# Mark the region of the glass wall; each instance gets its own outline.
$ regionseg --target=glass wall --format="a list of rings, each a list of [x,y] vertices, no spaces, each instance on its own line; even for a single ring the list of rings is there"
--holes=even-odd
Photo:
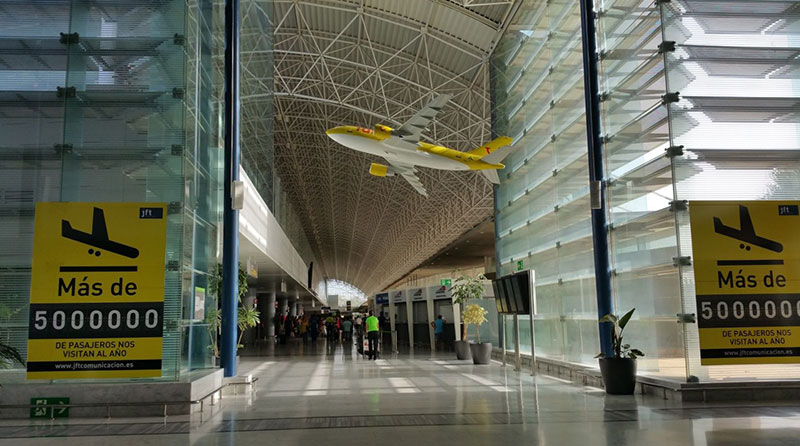
[[[492,58],[493,131],[497,134],[513,137],[515,152],[506,159],[496,197],[497,258],[499,275],[506,275],[520,267],[535,270],[538,311],[535,326],[537,356],[579,363],[590,362],[598,350],[598,341],[589,198],[579,2],[572,0],[529,0],[523,2],[507,33],[503,36]]]
[[[677,323],[677,314],[681,312],[678,270],[672,263],[677,254],[674,218],[669,203],[673,200],[671,163],[666,150],[669,146],[668,116],[663,97],[666,92],[665,75],[661,43],[660,14],[656,2],[649,0],[605,0],[598,5],[603,12],[598,19],[598,43],[603,55],[600,64],[600,86],[602,93],[601,115],[605,144],[605,161],[609,215],[615,306],[620,314],[636,307],[636,315],[627,328],[628,337],[647,355],[638,362],[639,370],[646,373],[685,378],[685,356],[683,346],[682,325]]]
[[[667,75],[667,92],[680,95],[668,104],[670,123],[670,146],[683,146],[683,154],[672,158],[675,200],[797,200],[800,195],[800,72],[797,65],[800,52],[800,30],[797,19],[797,1],[715,1],[704,0],[660,4],[663,40],[675,42],[675,49],[664,53]],[[700,365],[697,324],[685,324],[688,374],[705,380],[800,378],[800,366],[778,364],[704,367]],[[691,265],[680,266],[683,313],[697,313],[694,289],[694,273]],[[688,211],[676,212],[678,253],[682,256],[692,256]]]
[[[122,202],[168,202],[162,380],[176,380],[187,370],[211,365],[207,331],[193,315],[194,289],[205,287],[208,266],[216,255],[219,188],[218,103],[214,102],[212,59],[217,51],[212,39],[213,2],[209,0],[108,1],[102,0],[39,0],[14,2],[0,11],[0,222],[0,239],[4,248],[0,254],[0,312],[3,339],[25,354],[26,345],[35,202],[42,201]],[[23,380],[24,374],[18,369],[3,373],[2,381]]]
[[[714,1],[596,0],[602,127],[615,307],[620,312],[637,308],[626,335],[648,355],[639,361],[640,371],[650,375],[703,381],[800,377],[800,367],[794,365],[700,366],[697,324],[680,317],[696,313],[689,216],[692,200],[741,200],[796,199],[800,194],[800,72],[796,70],[800,33],[792,14],[796,1]],[[492,58],[494,130],[513,137],[520,150],[508,159],[497,193],[497,250],[502,275],[521,267],[536,270],[538,312],[535,318],[537,356],[593,364],[597,343],[588,205],[582,84],[576,79],[570,86],[566,72],[581,77],[578,36],[577,1],[526,1]]]

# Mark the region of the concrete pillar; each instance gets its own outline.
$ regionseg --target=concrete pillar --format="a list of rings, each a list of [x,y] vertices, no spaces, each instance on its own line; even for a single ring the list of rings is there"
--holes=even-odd
[[[266,293],[262,293],[258,295],[259,302],[259,306],[261,313],[261,318],[264,328],[263,336],[269,339],[275,336],[275,319],[276,311],[275,307],[276,297],[276,292],[270,292]]]
[[[394,292],[389,292],[389,297],[388,310],[390,322],[391,352],[394,353],[398,351],[398,342],[396,328],[396,307],[394,301]]]
[[[436,319],[435,310],[434,299],[435,291],[429,287],[427,291],[426,300],[427,311],[428,317],[429,337],[431,352],[436,351],[435,341],[435,337],[434,328],[429,324]]]
[[[289,303],[289,315],[292,317],[296,317],[298,307],[297,302],[293,301]]]
[[[406,294],[407,323],[409,344],[410,347],[413,351],[414,345],[414,325],[416,321],[414,320],[413,305],[412,297],[409,289],[408,291],[407,289]]]

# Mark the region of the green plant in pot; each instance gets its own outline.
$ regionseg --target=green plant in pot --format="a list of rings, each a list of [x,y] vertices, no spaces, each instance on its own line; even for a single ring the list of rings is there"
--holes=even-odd
[[[617,395],[630,395],[634,393],[636,381],[636,358],[645,356],[643,352],[623,343],[623,333],[635,310],[635,307],[621,317],[611,314],[607,314],[598,321],[602,323],[610,322],[610,332],[614,357],[606,357],[602,352],[596,356],[599,360],[602,376],[607,394]]]
[[[466,324],[474,325],[477,337],[477,343],[471,343],[469,346],[472,358],[474,364],[488,364],[490,361],[492,347],[492,343],[481,343],[480,334],[479,326],[488,321],[484,315],[488,314],[487,310],[476,304],[472,304],[467,306],[463,314],[463,319]]]
[[[463,320],[464,307],[469,300],[484,298],[483,297],[485,289],[483,282],[486,278],[482,273],[474,277],[462,276],[456,279],[451,289],[451,294],[454,305],[459,305]],[[466,338],[466,331],[467,327],[466,323],[461,326],[461,340],[455,342],[455,347],[457,359],[462,360],[467,360],[471,358],[471,354],[469,344]]]
[[[205,321],[210,337],[211,341],[209,348],[213,350],[215,357],[219,357],[219,347],[218,342],[221,331],[222,312],[218,305],[222,297],[223,269],[220,263],[213,268],[209,277],[209,290],[211,294],[215,299],[214,305],[207,310]],[[254,327],[260,323],[260,312],[256,309],[255,305],[249,306],[242,304],[242,298],[248,293],[248,286],[247,282],[248,274],[246,270],[239,263],[238,272],[238,298],[239,304],[237,318],[237,324],[239,331],[239,335],[237,341],[237,350],[243,347],[242,340],[242,336],[247,329]]]

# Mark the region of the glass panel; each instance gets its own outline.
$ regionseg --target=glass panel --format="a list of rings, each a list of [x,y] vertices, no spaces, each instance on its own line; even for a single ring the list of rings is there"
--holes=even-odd
[[[15,348],[26,358],[28,327],[28,316],[35,201],[59,201],[63,147],[63,130],[64,98],[56,92],[65,86],[67,62],[67,46],[60,42],[59,32],[67,33],[69,29],[70,2],[66,0],[51,0],[43,8],[40,3],[16,2],[13,6],[0,8],[0,247],[0,339]],[[24,381],[24,369],[18,364],[13,364],[11,369],[0,370],[0,382]]]
[[[522,260],[525,267],[535,271],[538,312],[535,316],[536,352],[539,356],[595,365],[594,357],[598,348],[590,217],[588,191],[588,177],[579,3],[571,0],[555,0],[550,2],[524,1],[508,32],[504,34],[492,58],[493,129],[498,133],[513,137],[519,149],[508,161],[497,192],[497,254],[500,276],[515,271],[517,260]],[[528,319],[521,317],[521,352],[530,353],[530,331]],[[507,348],[513,350],[513,333],[509,323]],[[594,328],[585,331],[583,324]]]
[[[796,1],[689,1],[678,4],[665,3],[661,6],[665,39],[676,41],[676,50],[666,55],[669,91],[680,91],[680,100],[669,105],[672,145],[683,145],[685,154],[674,161],[675,198],[681,200],[737,200],[796,199],[800,192],[798,151],[800,147],[800,75],[797,62],[800,33],[795,17]],[[779,364],[705,367],[700,365],[697,324],[685,324],[689,374],[703,381],[770,379],[795,379],[800,377],[800,366]],[[682,313],[697,313],[692,265],[681,268],[683,302]],[[688,213],[680,212],[676,214],[678,224],[677,243],[681,256],[692,256]]]
[[[0,105],[0,200],[2,204],[0,241],[13,248],[0,254],[4,278],[0,287],[0,315],[4,332],[0,333],[23,351],[27,334],[27,311],[33,231],[33,209],[36,201],[137,201],[168,202],[163,357],[162,380],[177,380],[184,371],[213,366],[204,320],[210,297],[200,298],[207,287],[207,273],[215,261],[219,212],[219,139],[218,124],[220,79],[215,77],[213,57],[222,53],[219,44],[213,44],[212,32],[221,33],[221,8],[214,9],[212,0],[133,0],[125,2],[90,0],[20,2],[0,12]],[[24,374],[17,372],[13,379],[24,380]]]
[[[615,299],[615,306],[620,314],[636,308],[635,316],[626,332],[634,347],[644,350],[646,356],[637,362],[639,370],[647,374],[684,378],[686,373],[681,327],[676,321],[676,314],[680,313],[679,274],[672,261],[677,255],[674,215],[668,210],[672,195],[672,163],[664,154],[669,145],[667,108],[662,105],[662,96],[667,92],[663,55],[658,52],[662,41],[659,6],[653,1],[620,0],[602,2],[605,13],[598,19],[598,39],[605,56],[601,60],[599,81],[604,90],[601,112],[606,135],[605,156],[606,172],[609,178],[607,192],[611,230],[611,251]]]

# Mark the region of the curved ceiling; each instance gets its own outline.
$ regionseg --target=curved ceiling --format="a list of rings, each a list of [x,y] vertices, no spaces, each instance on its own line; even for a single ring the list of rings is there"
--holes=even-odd
[[[381,158],[352,151],[328,139],[324,130],[340,125],[374,126],[379,123],[397,127],[435,96],[447,92],[455,96],[424,133],[427,140],[461,150],[472,150],[490,139],[490,107],[488,58],[517,2],[513,0],[366,0],[274,1],[275,161],[282,187],[289,195],[309,241],[328,278],[343,280],[371,294],[384,288],[493,214],[492,185],[476,172],[450,172],[421,168],[419,174],[430,195],[426,200],[401,178],[378,178],[368,174],[369,165]]]

